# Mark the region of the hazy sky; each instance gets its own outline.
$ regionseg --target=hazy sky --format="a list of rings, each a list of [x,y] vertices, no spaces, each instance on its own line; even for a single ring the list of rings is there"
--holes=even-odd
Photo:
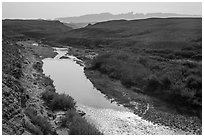
[[[202,3],[200,2],[195,3],[189,2],[171,2],[173,3],[167,2],[162,3],[160,2],[138,2],[132,3],[128,2],[126,3],[116,2],[118,3],[112,2],[105,2],[101,3],[97,2],[96,3],[90,2],[81,3],[66,2],[68,3],[62,2],[26,2],[3,2],[2,6],[2,11],[3,19],[8,18],[32,18],[53,19],[58,17],[77,16],[78,16],[86,14],[90,14],[108,12],[113,13],[111,14],[126,13],[132,11],[135,13],[148,13],[157,12],[170,13],[191,14],[196,14],[201,15],[202,13]]]

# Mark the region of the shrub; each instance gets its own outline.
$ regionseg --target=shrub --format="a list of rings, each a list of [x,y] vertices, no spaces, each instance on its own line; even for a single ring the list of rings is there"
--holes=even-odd
[[[162,86],[164,90],[166,90],[170,89],[171,85],[171,82],[167,76],[163,76],[161,79]]]
[[[22,75],[23,74],[21,69],[17,68],[16,67],[13,71],[12,69],[12,74],[15,78],[19,79]]]
[[[69,111],[68,109],[64,118],[63,116],[61,123],[62,121],[61,126],[64,127],[68,127],[69,129],[70,124],[75,116],[79,114],[75,111],[77,110],[71,109]]]
[[[145,66],[149,65],[148,64],[148,59],[145,57],[139,56],[137,60],[139,63]]]
[[[102,135],[102,133],[97,130],[94,126],[90,124],[84,119],[78,116],[77,116],[73,118],[73,121],[70,127],[70,135]]]
[[[53,86],[53,81],[54,80],[50,79],[50,77],[44,77],[43,84],[46,86]]]
[[[51,109],[54,110],[65,110],[74,108],[76,103],[75,103],[73,98],[68,95],[62,94],[58,95],[60,94],[56,94],[52,100],[50,104]]]
[[[41,94],[43,100],[48,104],[50,104],[52,100],[56,95],[57,97],[57,93],[49,91],[50,90],[47,90]]]
[[[157,77],[153,75],[148,78],[146,87],[145,91],[149,93],[155,93],[156,90],[158,92],[159,91],[161,87],[161,83]]]
[[[43,135],[42,131],[40,130],[38,126],[34,126],[32,123],[26,122],[25,124],[25,128],[31,132],[32,134],[37,135]]]
[[[97,57],[97,58],[93,60],[92,65],[92,69],[95,69],[101,72],[102,73],[106,74],[111,78],[117,79],[121,80],[122,84],[127,87],[130,87],[134,85],[139,85],[141,86],[140,82],[143,83],[144,76],[145,78],[149,72],[149,71],[145,66],[147,65],[147,59],[145,58],[141,58],[141,60],[145,60],[146,62],[141,62],[141,63],[134,59],[134,57],[130,57],[127,53],[119,52],[120,53],[115,53],[109,54],[111,53],[106,53]]]
[[[184,60],[183,65],[188,67],[189,68],[195,68],[199,66],[195,63],[193,62],[191,62],[185,61]]]
[[[39,128],[42,132],[42,133],[46,135],[49,134],[53,134],[52,128],[51,124],[47,121],[47,119],[41,116],[37,115],[37,111],[33,108],[30,107],[25,110],[25,114],[29,117],[31,121],[35,126],[39,127]]]
[[[181,92],[181,97],[189,99],[193,99],[196,93],[196,91],[194,90],[183,89]]]
[[[42,63],[38,62],[35,62],[37,63],[33,64],[33,68],[40,72],[44,71],[42,69]]]
[[[129,59],[129,55],[127,54],[117,54],[116,57],[119,61],[120,60],[125,61]]]
[[[121,82],[125,87],[130,88],[131,86],[132,84],[133,86],[132,78],[128,77],[124,75],[121,77]]]
[[[74,109],[71,109],[67,111],[65,116],[66,117],[62,118],[62,122],[61,125],[62,127],[66,127],[70,129],[70,130],[69,134],[72,135],[101,135],[102,133],[98,131],[99,130],[95,128],[92,124],[88,123],[88,121],[80,116]]]
[[[59,94],[55,92],[50,91],[46,91],[42,93],[42,98],[46,103],[52,110],[65,110],[74,108],[76,103],[73,98],[68,95],[64,94]]]
[[[70,127],[70,135],[102,135],[102,133],[101,133],[92,125],[88,123],[85,119],[78,117],[74,117],[73,121]]]
[[[202,80],[197,77],[194,75],[189,75],[191,76],[187,77],[186,82],[186,87],[190,89],[197,89],[198,90],[202,88]]]
[[[30,118],[37,115],[37,111],[33,108],[30,107],[26,108],[25,113],[29,118]]]
[[[52,128],[51,124],[47,121],[47,119],[41,116],[35,116],[37,117],[33,117],[32,122],[36,125],[38,125],[43,133],[43,134],[47,135],[48,134],[53,134]]]
[[[104,54],[100,55],[95,58],[94,59],[92,62],[91,70],[92,69],[100,69],[101,65],[106,61],[106,59],[111,57],[111,54],[109,53]]]
[[[181,56],[183,58],[191,58],[195,53],[192,51],[176,51],[175,54],[177,56]]]

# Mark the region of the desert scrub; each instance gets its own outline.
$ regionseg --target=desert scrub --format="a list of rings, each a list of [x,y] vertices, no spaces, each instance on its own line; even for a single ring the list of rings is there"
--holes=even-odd
[[[44,135],[53,134],[55,133],[53,132],[51,124],[47,121],[47,119],[37,114],[37,112],[34,108],[28,107],[25,111],[25,113],[30,119],[33,124],[34,126],[35,124],[35,128],[36,129],[32,128],[33,132],[36,132],[34,133],[39,134],[43,133]],[[27,126],[26,124],[27,128],[31,129],[31,125],[27,124]]]
[[[33,68],[39,72],[40,72],[44,71],[42,69],[42,63],[40,62],[36,62],[33,64]]]
[[[64,127],[66,127],[70,129],[70,130],[69,134],[72,135],[101,135],[103,134],[91,124],[87,122],[87,120],[81,117],[74,109],[71,109],[67,111],[65,116],[66,117],[62,118],[62,122],[61,126]]]
[[[73,98],[68,95],[64,94],[58,94],[58,93],[47,90],[48,91],[43,92],[42,94],[42,98],[50,108],[50,109],[55,110],[62,110],[66,111],[66,110],[74,108],[76,103]]]
[[[140,88],[144,93],[169,103],[171,106],[176,105],[181,107],[177,107],[178,111],[182,111],[182,113],[187,114],[183,109],[185,106],[187,110],[195,109],[191,112],[196,112],[192,115],[199,115],[202,102],[202,67],[199,63],[195,62],[184,61],[180,62],[174,62],[162,59],[155,58],[149,57],[147,53],[136,53],[132,54],[131,52],[123,51],[110,51],[103,53],[95,58],[93,60],[89,69],[96,70],[102,73],[107,75],[111,78],[120,80],[122,84],[128,88],[135,87]],[[162,50],[154,50],[150,52],[157,53],[164,53],[164,55],[168,53],[168,51]]]
[[[26,126],[24,127],[32,133],[32,134],[37,135],[43,135],[43,134],[39,127],[34,125],[31,123],[30,122],[26,122],[24,126]]]
[[[22,64],[21,66],[23,58],[21,55],[21,47],[17,45],[13,44],[15,43],[9,44],[5,41],[2,41],[2,72],[6,74],[11,75],[17,79],[18,79],[23,75],[22,70]]]
[[[139,62],[135,57],[130,55],[127,53],[119,51],[118,51],[114,53],[105,53],[96,57],[92,62],[92,67],[89,69],[97,70],[104,74],[106,74],[110,77],[112,78],[121,80],[122,84],[127,87],[136,86],[141,86],[143,85],[145,81],[143,80],[149,75],[150,71],[149,68],[145,67],[144,64],[139,63]],[[143,63],[147,64],[148,60],[144,58],[145,62],[143,60]]]

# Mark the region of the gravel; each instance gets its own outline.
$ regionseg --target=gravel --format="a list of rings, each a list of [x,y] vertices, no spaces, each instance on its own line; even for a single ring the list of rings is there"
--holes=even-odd
[[[78,105],[79,108],[86,113],[85,117],[88,121],[96,126],[100,131],[106,135],[172,135],[181,134],[179,135],[186,134],[191,134],[184,131],[177,129],[173,129],[169,127],[157,124],[153,124],[152,122],[148,121],[147,121],[136,115],[130,111],[118,111],[111,109],[104,109],[94,108],[82,105]]]

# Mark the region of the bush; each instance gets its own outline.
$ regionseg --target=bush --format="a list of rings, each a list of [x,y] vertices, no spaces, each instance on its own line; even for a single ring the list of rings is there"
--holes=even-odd
[[[188,77],[187,76],[186,83],[186,87],[190,89],[197,89],[198,90],[202,88],[202,80],[197,77],[193,75],[192,75]]]
[[[46,103],[52,110],[66,110],[74,108],[76,103],[73,98],[68,95],[64,94],[59,94],[55,92],[50,91],[46,91],[42,93],[42,98]]]
[[[102,133],[97,130],[99,129],[97,129],[92,125],[86,121],[87,120],[83,118],[74,110],[72,109],[67,111],[65,116],[66,117],[62,118],[62,122],[61,125],[62,127],[66,127],[70,129],[70,135],[101,135]]]
[[[171,85],[171,81],[170,80],[167,76],[163,76],[161,79],[162,86],[164,90],[166,90],[170,89]]]
[[[38,125],[43,133],[43,134],[47,135],[48,134],[53,134],[52,128],[51,124],[47,121],[47,119],[41,116],[35,116],[37,117],[33,117],[32,122],[36,125]]]
[[[64,118],[63,116],[61,123],[62,121],[61,126],[64,127],[68,127],[69,129],[70,125],[70,124],[75,116],[79,114],[75,111],[77,110],[71,109],[69,111],[68,109]]]
[[[42,63],[38,62],[35,62],[37,63],[33,64],[33,68],[40,72],[44,71],[42,69]]]
[[[193,99],[196,93],[196,91],[195,90],[191,90],[185,89],[181,91],[181,97],[189,99]]]
[[[146,87],[145,91],[149,93],[155,93],[155,91],[159,92],[161,87],[162,86],[160,81],[159,80],[156,76],[153,75],[148,78]]]
[[[130,88],[131,86],[132,84],[133,86],[133,82],[131,77],[128,77],[124,75],[121,77],[121,82],[125,87]]]
[[[102,135],[102,133],[101,133],[92,125],[88,123],[85,119],[78,117],[74,117],[73,121],[70,127],[70,135]]]
[[[52,128],[51,124],[47,121],[47,119],[41,116],[37,115],[37,111],[33,108],[30,107],[25,110],[25,114],[29,117],[32,123],[36,126],[37,126],[36,129],[36,131],[39,126],[39,128],[43,134],[47,135],[49,134],[53,134]]]
[[[19,79],[22,75],[23,74],[21,69],[16,68],[16,70],[15,68],[12,72],[12,75],[17,79]]]
[[[145,57],[139,56],[137,60],[139,63],[145,66],[149,65],[148,64],[148,59]]]
[[[48,90],[47,90],[41,94],[43,100],[48,104],[50,104],[54,97],[58,95],[57,94],[56,92],[52,92]]]
[[[53,110],[65,110],[74,108],[76,103],[75,103],[73,98],[68,95],[62,94],[58,95],[60,94],[56,94],[52,100],[50,104],[50,108]]]
[[[43,82],[44,86],[53,86],[53,81],[54,80],[50,79],[50,77],[44,77],[44,78]]]
[[[25,124],[25,128],[31,132],[32,134],[37,135],[43,135],[42,131],[40,130],[38,126],[34,126],[32,123],[26,122]]]
[[[147,59],[145,58],[141,58],[140,56],[140,61],[136,60],[135,59],[135,58],[128,55],[127,53],[119,52],[120,53],[115,53],[109,54],[111,53],[106,53],[102,55],[99,56],[93,60],[91,69],[95,69],[101,72],[102,73],[106,74],[111,78],[117,79],[121,80],[122,84],[127,87],[136,86],[140,86],[142,85],[144,81],[144,77],[146,77],[150,70],[145,67],[147,64]],[[139,62],[143,60],[145,62]]]
[[[62,122],[61,125],[62,127],[66,127],[70,129],[70,135],[102,135],[102,133],[98,131],[99,130],[94,127],[94,126],[87,122],[87,120],[81,117],[76,111],[77,110],[71,109],[67,111],[66,114],[64,118],[62,118]]]

